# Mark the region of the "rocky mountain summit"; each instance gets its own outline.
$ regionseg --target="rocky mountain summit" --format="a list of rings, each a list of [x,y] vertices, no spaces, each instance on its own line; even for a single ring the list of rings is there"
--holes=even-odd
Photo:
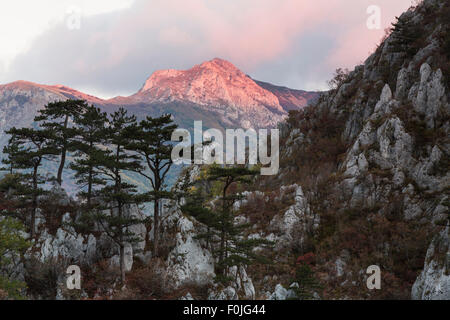
[[[297,90],[276,86],[269,83],[254,80],[228,61],[219,58],[215,58],[186,70],[176,70],[172,69],[155,71],[146,81],[141,89],[135,94],[129,97],[130,101],[164,102],[177,101],[194,103],[203,106],[208,106],[241,108],[245,111],[271,112],[283,114],[292,109],[298,110],[314,100],[318,96],[319,92],[309,92],[301,90]]]
[[[185,71],[173,70],[161,70],[154,73],[147,79],[144,85],[141,89],[134,97],[144,98],[145,96],[154,101],[176,100],[193,102],[202,105],[223,105],[251,109],[266,106],[283,114],[283,109],[279,103],[278,98],[271,92],[262,88],[232,64],[227,61],[216,58],[203,63]]]

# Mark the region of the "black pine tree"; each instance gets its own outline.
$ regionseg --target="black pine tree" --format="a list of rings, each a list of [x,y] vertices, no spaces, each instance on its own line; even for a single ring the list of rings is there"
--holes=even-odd
[[[71,150],[72,144],[72,139],[75,134],[75,130],[70,124],[78,114],[82,113],[87,107],[87,103],[82,100],[67,100],[65,101],[61,101],[48,103],[43,109],[39,110],[39,115],[33,119],[39,123],[43,130],[47,131],[48,139],[54,146],[55,149],[58,150],[59,158],[59,165],[56,177],[56,181],[60,186],[62,183],[62,175],[66,160],[66,153]]]
[[[234,209],[234,203],[243,198],[239,193],[231,191],[233,185],[251,182],[251,177],[257,174],[257,172],[244,167],[231,167],[212,165],[207,172],[207,181],[219,184],[220,194],[215,200],[211,199],[206,200],[200,191],[194,192],[194,197],[189,197],[182,209],[184,213],[191,215],[204,224],[207,228],[206,233],[201,233],[199,237],[205,238],[210,243],[213,254],[217,259],[217,272],[219,281],[226,281],[228,273],[229,267],[233,266],[248,265],[256,262],[265,263],[270,262],[262,255],[255,253],[253,249],[258,246],[268,246],[273,243],[264,239],[249,239],[244,236],[250,225],[246,223],[235,223],[236,212]]]
[[[43,160],[51,160],[54,156],[58,154],[58,150],[51,144],[49,144],[49,132],[42,130],[37,130],[29,128],[13,128],[5,132],[11,136],[9,147],[7,149],[8,159],[7,161],[11,167],[16,168],[17,182],[14,187],[14,195],[20,197],[23,202],[29,203],[30,213],[30,229],[31,237],[34,238],[35,230],[35,221],[36,211],[38,207],[38,197],[46,192],[40,187],[45,181],[40,174],[39,169],[42,164]]]
[[[171,154],[173,146],[171,142],[172,134],[177,127],[174,123],[170,114],[156,118],[148,117],[140,122],[133,135],[133,143],[128,147],[141,157],[146,167],[145,171],[140,169],[136,171],[148,180],[152,189],[147,195],[147,200],[152,200],[154,204],[153,227],[154,235],[153,248],[153,255],[157,257],[159,244],[160,228],[160,219],[161,199],[170,198],[174,194],[164,189],[166,188],[165,181],[168,173],[172,165]]]
[[[90,105],[83,113],[78,115],[74,118],[76,134],[72,144],[74,150],[75,160],[70,164],[70,168],[75,171],[75,175],[76,181],[82,190],[79,195],[86,200],[87,212],[92,208],[92,199],[95,194],[96,187],[105,185],[106,181],[102,176],[99,168],[101,161],[108,154],[105,149],[108,117],[106,113],[100,111],[100,109]]]
[[[104,206],[96,206],[98,210],[91,214],[91,218],[100,225],[107,235],[117,244],[119,248],[121,279],[123,284],[125,281],[125,259],[124,250],[127,243],[131,243],[142,240],[129,230],[130,226],[143,222],[143,221],[134,217],[125,214],[125,209],[127,205],[138,204],[142,201],[142,197],[137,193],[136,186],[130,183],[123,181],[123,174],[127,171],[136,171],[140,170],[141,166],[139,157],[127,151],[130,133],[134,131],[136,126],[136,120],[135,116],[128,116],[126,111],[122,107],[112,115],[107,131],[106,136],[108,147],[108,151],[100,155],[96,160],[99,165],[98,169],[107,184],[100,189],[97,193]]]

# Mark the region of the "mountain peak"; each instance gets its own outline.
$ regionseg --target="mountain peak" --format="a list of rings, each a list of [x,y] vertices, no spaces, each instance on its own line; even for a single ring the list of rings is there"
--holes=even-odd
[[[193,75],[203,73],[215,73],[224,75],[225,74],[238,74],[241,76],[246,76],[239,69],[230,62],[220,58],[214,58],[214,59],[198,64],[187,70],[180,70],[172,69],[158,70],[152,73],[143,86],[139,91],[142,92],[149,90],[162,83],[166,83],[169,79],[170,80],[176,81],[183,77],[186,78]]]
[[[248,110],[262,110],[267,107],[284,115],[285,112],[281,106],[277,97],[271,92],[261,87],[253,80],[231,63],[225,60],[218,58],[217,58],[198,64],[187,70],[177,70],[171,69],[155,71],[147,80],[142,88],[134,97],[150,100],[157,102],[163,102],[178,101],[191,102],[199,105],[221,107],[230,107],[235,109]]]
[[[211,68],[215,68],[225,70],[227,70],[231,72],[238,71],[240,71],[237,67],[230,62],[226,60],[219,58],[214,58],[214,59],[204,62],[199,66],[206,68],[210,67]]]

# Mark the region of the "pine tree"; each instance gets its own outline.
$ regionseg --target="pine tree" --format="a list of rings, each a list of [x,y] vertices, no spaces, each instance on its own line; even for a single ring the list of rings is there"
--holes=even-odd
[[[57,184],[62,185],[62,175],[65,164],[67,152],[71,150],[72,146],[72,139],[76,133],[74,129],[71,127],[70,122],[87,108],[87,103],[82,100],[67,100],[65,101],[61,101],[48,103],[43,109],[39,110],[39,115],[35,117],[34,121],[38,122],[43,130],[47,131],[48,139],[58,151],[59,155],[59,165],[56,178]]]
[[[235,222],[236,213],[234,209],[234,203],[243,197],[235,192],[231,192],[231,187],[236,184],[243,183],[249,183],[251,179],[258,172],[242,167],[229,167],[213,165],[208,169],[207,176],[207,180],[219,185],[220,195],[215,201],[211,199],[199,203],[198,199],[204,199],[199,191],[194,192],[194,196],[187,200],[185,205],[182,208],[183,212],[197,218],[196,219],[207,227],[206,233],[201,233],[199,237],[205,238],[211,243],[212,253],[217,259],[217,280],[222,281],[227,281],[229,267],[234,266],[248,265],[256,262],[265,263],[270,262],[263,256],[255,253],[253,249],[258,246],[268,246],[273,243],[264,239],[248,239],[243,236],[250,226],[246,223],[239,224]]]
[[[105,232],[119,247],[121,279],[123,284],[125,280],[124,251],[126,244],[142,240],[129,230],[130,226],[144,222],[136,218],[125,215],[125,207],[128,205],[141,203],[142,199],[137,193],[136,186],[127,182],[123,181],[122,176],[125,171],[137,171],[142,169],[138,156],[134,155],[127,151],[130,132],[134,131],[136,126],[136,120],[135,116],[128,116],[125,110],[121,108],[113,114],[108,126],[106,137],[109,150],[96,159],[99,165],[98,169],[107,184],[97,192],[97,193],[103,204],[103,208],[97,205],[98,210],[94,213],[90,217],[101,226]]]
[[[13,127],[5,133],[11,135],[13,140],[9,145],[14,143],[16,147],[8,149],[8,161],[11,166],[20,171],[16,174],[20,177],[17,179],[18,183],[14,187],[14,194],[22,198],[24,202],[30,203],[30,226],[31,238],[34,238],[35,226],[35,217],[38,206],[38,197],[46,192],[39,186],[46,182],[40,174],[39,169],[42,164],[43,160],[50,160],[59,152],[53,145],[49,145],[49,137],[47,131],[31,129],[32,128],[17,128]]]
[[[399,52],[405,52],[407,55],[412,56],[416,53],[420,45],[415,42],[420,38],[421,34],[421,27],[416,22],[409,18],[402,17],[396,17],[397,21],[398,22],[392,23],[392,41],[391,45]]]
[[[25,283],[15,280],[11,280],[9,272],[12,263],[14,263],[14,256],[21,255],[29,248],[30,244],[29,242],[25,240],[22,233],[24,230],[22,223],[16,219],[9,217],[11,211],[14,211],[15,205],[2,194],[0,194],[0,290],[6,292],[7,298],[18,299],[22,298],[21,293],[25,287]]]
[[[107,124],[108,120],[106,113],[100,111],[100,109],[90,105],[85,111],[74,118],[76,134],[72,143],[76,159],[70,164],[70,168],[75,171],[75,176],[77,184],[83,189],[79,194],[82,198],[86,199],[86,207],[89,212],[92,206],[92,199],[95,194],[96,186],[100,186],[105,185],[106,181],[102,177],[99,167],[101,163],[100,160],[106,156],[107,152],[104,147],[106,143]]]
[[[2,159],[2,163],[8,166],[6,168],[2,168],[2,170],[8,171],[11,175],[14,173],[16,162],[15,157],[19,154],[20,148],[20,146],[15,136],[13,135],[12,135],[9,140],[7,145],[3,148],[3,154],[7,154],[9,158],[6,158]]]
[[[165,182],[167,174],[172,166],[171,154],[173,146],[171,139],[172,134],[177,127],[171,118],[170,114],[156,118],[148,117],[140,122],[133,135],[133,142],[128,148],[137,153],[146,165],[146,170],[137,170],[137,172],[148,180],[152,189],[147,195],[147,200],[152,200],[154,204],[153,218],[153,229],[154,233],[153,248],[153,255],[157,257],[159,244],[160,228],[160,219],[161,199],[172,197],[172,193],[166,190]]]
[[[306,263],[301,263],[297,268],[295,272],[295,279],[293,280],[298,285],[293,287],[297,299],[304,300],[309,300],[314,298],[314,293],[318,290],[322,288],[319,281],[316,277],[310,265]]]

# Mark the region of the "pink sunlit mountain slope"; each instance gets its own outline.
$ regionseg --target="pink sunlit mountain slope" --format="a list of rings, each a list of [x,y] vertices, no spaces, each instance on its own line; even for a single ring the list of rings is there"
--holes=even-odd
[[[179,104],[188,108],[194,107],[202,112],[214,113],[221,124],[220,127],[273,127],[287,115],[287,111],[294,109],[300,109],[318,97],[319,93],[295,90],[255,81],[232,64],[225,60],[216,58],[185,70],[175,70],[171,69],[155,71],[146,81],[140,90],[135,94],[128,97],[117,97],[107,101],[107,104],[140,105],[144,104],[157,105],[164,105]]]

